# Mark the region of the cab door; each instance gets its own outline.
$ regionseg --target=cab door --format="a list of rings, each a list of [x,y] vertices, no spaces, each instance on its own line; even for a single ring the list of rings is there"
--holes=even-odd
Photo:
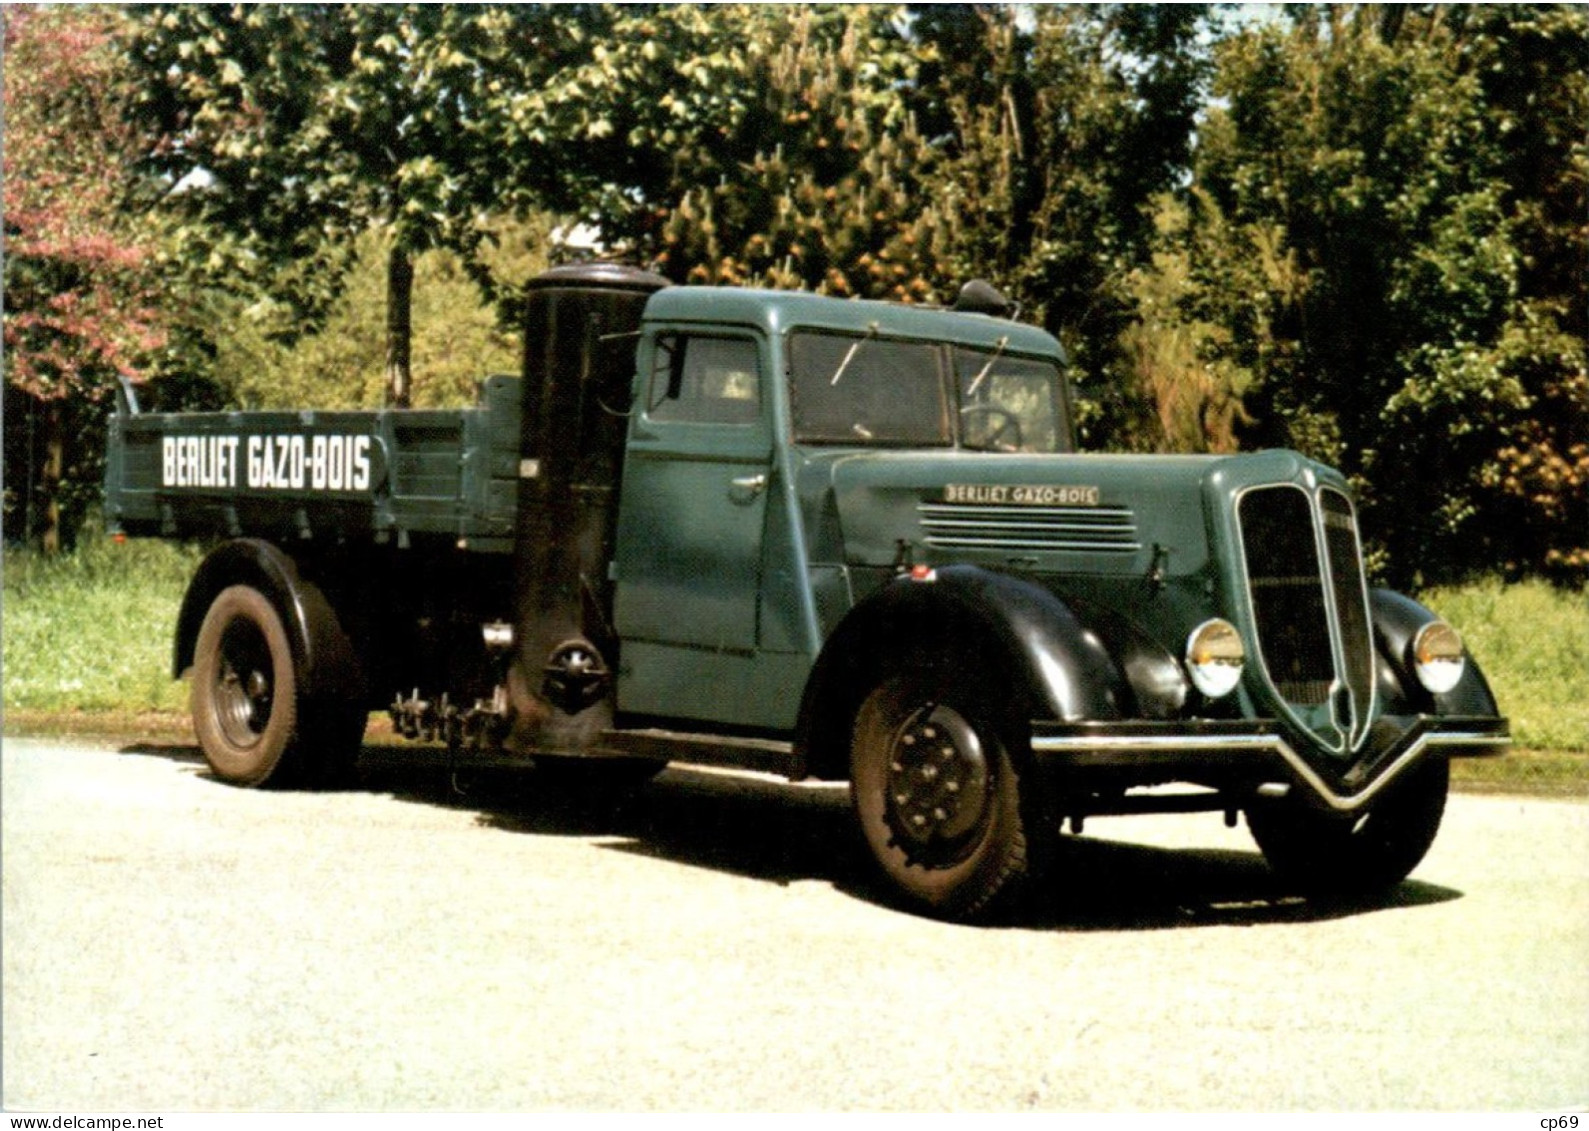
[[[658,657],[654,646],[749,659],[757,647],[763,533],[766,521],[773,448],[763,376],[763,351],[757,337],[681,331],[653,335],[641,352],[641,401],[635,408],[624,465],[615,566],[615,622],[627,655]],[[655,710],[654,704],[626,704],[626,709]],[[656,683],[641,679],[630,687]]]

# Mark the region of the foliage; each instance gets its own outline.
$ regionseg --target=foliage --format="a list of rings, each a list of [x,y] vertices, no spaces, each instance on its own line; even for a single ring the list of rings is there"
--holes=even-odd
[[[288,312],[265,301],[240,310],[216,334],[215,372],[230,401],[242,408],[374,408],[384,403],[386,331],[382,310],[391,235],[377,229],[355,241],[356,256],[341,294],[328,308],[323,326],[286,346],[276,329]],[[473,405],[478,381],[491,373],[518,373],[520,348],[516,334],[504,332],[493,309],[482,304],[477,289],[454,253],[437,249],[416,258],[413,318],[413,405],[420,407]]]
[[[487,10],[295,8],[151,8],[135,46],[147,89],[144,112],[171,140],[156,162],[172,178],[202,166],[210,175],[178,196],[197,216],[245,241],[255,265],[302,264],[284,276],[281,293],[307,316],[325,308],[302,278],[326,281],[326,300],[345,266],[348,235],[374,221],[396,225],[394,247],[457,246],[471,267],[481,208],[516,215],[549,207],[598,226],[608,247],[623,247],[680,280],[796,285],[838,293],[942,302],[970,274],[991,275],[1070,341],[1087,376],[1109,375],[1116,336],[1130,319],[1125,274],[1147,260],[1153,225],[1146,206],[1186,168],[1201,68],[1194,40],[1203,10],[1117,7],[1038,10],[1032,32],[1015,9],[921,9],[728,5]],[[379,91],[403,92],[377,109]]]
[[[1204,123],[1197,173],[1204,206],[1188,252],[1206,271],[1207,303],[1233,332],[1226,354],[1255,377],[1243,403],[1253,419],[1243,443],[1297,447],[1345,469],[1359,484],[1378,559],[1391,581],[1456,577],[1487,566],[1551,570],[1581,580],[1589,569],[1589,410],[1583,273],[1564,266],[1583,255],[1585,150],[1563,127],[1589,117],[1584,68],[1589,21],[1575,11],[1539,9],[1484,10],[1453,24],[1438,10],[1377,20],[1374,9],[1331,9],[1328,24],[1311,8],[1287,26],[1266,25],[1231,35],[1218,46],[1216,92],[1223,101]]]
[[[1202,71],[1194,41],[1204,9],[1071,8],[1036,11],[1031,31],[1013,8],[724,6],[616,9],[584,59],[541,87],[522,80],[499,148],[521,169],[558,139],[579,138],[578,158],[544,194],[678,280],[798,285],[839,294],[943,301],[971,274],[991,275],[1057,329],[1107,344],[1121,323],[1072,311],[1097,307],[1095,287],[1144,259],[1153,219],[1142,210],[1186,168]]]
[[[937,260],[919,217],[925,146],[906,120],[901,90],[913,80],[913,54],[899,30],[900,12],[888,7],[704,6],[621,8],[581,62],[547,87],[520,82],[513,125],[532,122],[536,148],[549,136],[580,139],[578,159],[564,163],[562,180],[543,189],[543,196],[599,229],[607,246],[620,246],[679,281],[770,285],[918,300],[935,293],[922,271]],[[503,138],[506,153],[525,148],[519,135]]]
[[[753,9],[739,13],[740,21],[764,24],[756,38],[773,48],[742,59],[738,84],[758,97],[730,120],[716,124],[716,138],[700,150],[713,156],[707,168],[675,162],[662,199],[675,202],[652,242],[659,244],[658,266],[688,281],[803,288],[834,294],[915,302],[945,299],[945,279],[938,273],[937,210],[923,199],[924,176],[932,156],[905,115],[897,90],[913,78],[913,61],[888,9],[861,7],[824,13],[792,8]]]
[[[394,400],[422,351],[425,300],[410,288],[464,272],[505,312],[530,261],[502,262],[495,243],[532,214],[595,225],[606,249],[648,262],[679,281],[744,283],[943,303],[966,278],[988,277],[1067,344],[1082,391],[1088,444],[1139,450],[1293,446],[1343,467],[1359,484],[1376,567],[1399,584],[1494,568],[1580,581],[1589,569],[1589,222],[1589,158],[1580,128],[1589,115],[1589,19],[1576,7],[1299,7],[1239,21],[1204,6],[730,6],[167,6],[136,9],[127,43],[137,128],[106,112],[95,145],[140,148],[145,232],[179,215],[168,256],[207,282],[164,331],[152,371],[187,374],[170,399],[197,398],[213,377],[250,403],[294,387],[314,401],[358,400],[372,370],[373,324],[341,321],[386,297],[386,362]],[[425,255],[442,248],[459,257],[433,277]],[[384,284],[367,257],[377,239],[388,255]]]
[[[117,77],[110,43],[115,15],[98,9],[16,9],[6,11],[4,194],[7,374],[11,381],[46,399],[92,390],[116,375],[135,376],[162,340],[145,267],[152,251],[148,232],[123,223],[124,188],[118,173],[138,153],[142,140],[119,121],[114,90]]]
[[[1197,38],[1207,19],[1207,6],[1067,5],[1032,9],[924,6],[913,13],[923,61],[910,108],[936,157],[922,181],[922,195],[941,215],[939,273],[953,279],[987,276],[1020,303],[1030,316],[1060,336],[1072,355],[1073,375],[1089,398],[1084,426],[1093,445],[1135,448],[1162,446],[1155,408],[1134,379],[1140,355],[1119,339],[1137,319],[1132,274],[1151,264],[1155,245],[1154,200],[1182,180],[1190,161],[1195,115],[1205,78],[1206,55]]]
[[[67,439],[94,417],[117,377],[140,378],[166,339],[152,265],[159,233],[128,220],[126,170],[146,141],[118,115],[118,70],[112,39],[121,17],[107,8],[7,8],[4,15],[4,223],[4,334],[8,415],[6,519],[12,533],[39,534],[49,546],[59,545],[76,509],[70,487],[93,473],[93,461],[68,450]],[[27,426],[16,428],[18,413],[26,413]]]
[[[503,60],[522,60],[518,79],[534,83],[538,29],[571,18],[537,9],[431,5],[172,5],[141,10],[128,54],[139,75],[138,114],[163,140],[147,157],[150,169],[182,187],[169,198],[182,212],[189,259],[203,262],[213,280],[238,290],[261,289],[291,312],[287,333],[316,328],[340,291],[359,236],[376,227],[388,233],[386,367],[391,403],[409,400],[413,257],[439,247],[458,252],[474,272],[490,273],[480,249],[491,233],[482,215],[500,207],[497,155],[481,121],[500,120],[506,88],[499,78]]]
[[[1239,449],[1238,427],[1252,423],[1242,402],[1252,385],[1252,371],[1233,356],[1234,329],[1219,319],[1220,311],[1205,300],[1204,281],[1195,271],[1188,245],[1191,211],[1173,196],[1164,193],[1157,202],[1157,231],[1150,264],[1133,269],[1126,277],[1126,291],[1137,317],[1119,336],[1119,346],[1128,369],[1124,375],[1131,386],[1144,393],[1156,410],[1160,444],[1168,451],[1229,453]]]

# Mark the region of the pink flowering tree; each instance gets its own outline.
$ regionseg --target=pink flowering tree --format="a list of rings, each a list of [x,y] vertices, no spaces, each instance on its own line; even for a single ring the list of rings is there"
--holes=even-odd
[[[140,140],[124,119],[114,37],[120,17],[114,10],[94,7],[22,8],[8,5],[4,13],[4,365],[6,380],[6,537],[36,539],[48,552],[59,548],[97,493],[101,421],[114,383],[120,376],[140,381],[165,338],[151,275],[156,246],[141,210],[132,205],[128,173]]]

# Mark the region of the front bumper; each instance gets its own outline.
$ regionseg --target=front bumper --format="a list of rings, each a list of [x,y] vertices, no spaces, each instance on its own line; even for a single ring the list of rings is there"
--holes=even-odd
[[[1294,795],[1334,812],[1350,813],[1366,806],[1386,787],[1426,757],[1438,754],[1467,755],[1499,754],[1509,742],[1509,726],[1503,717],[1420,716],[1380,718],[1352,763],[1337,765],[1333,759],[1303,756],[1304,747],[1275,720],[1183,720],[1168,722],[1032,723],[1032,751],[1041,769],[1063,783],[1120,788],[1185,781],[1223,791],[1260,795]]]

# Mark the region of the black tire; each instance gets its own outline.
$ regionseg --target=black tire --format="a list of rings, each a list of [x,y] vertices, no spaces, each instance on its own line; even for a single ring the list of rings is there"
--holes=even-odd
[[[884,882],[909,908],[940,918],[964,921],[986,916],[1043,873],[1058,837],[1058,823],[1047,820],[1039,789],[1024,781],[1012,753],[1021,741],[1018,722],[1007,717],[996,695],[979,692],[964,679],[929,670],[902,670],[882,677],[856,713],[851,746],[851,799],[859,828]]]
[[[1363,899],[1381,896],[1404,880],[1423,859],[1436,837],[1443,815],[1449,787],[1449,764],[1445,756],[1430,757],[1388,787],[1385,794],[1364,813],[1340,817],[1284,803],[1254,805],[1246,811],[1250,831],[1272,869],[1286,882],[1308,895],[1345,899]]]
[[[303,776],[298,742],[298,677],[283,621],[272,603],[256,589],[238,584],[222,591],[211,604],[197,637],[191,699],[193,722],[200,747],[217,777],[240,786],[291,785]]]
[[[198,634],[190,700],[195,732],[208,763],[220,779],[241,786],[305,787],[338,784],[350,776],[368,718],[364,705],[339,701],[317,702],[306,697],[284,624],[276,607],[263,593],[245,584],[225,588],[213,601]]]

